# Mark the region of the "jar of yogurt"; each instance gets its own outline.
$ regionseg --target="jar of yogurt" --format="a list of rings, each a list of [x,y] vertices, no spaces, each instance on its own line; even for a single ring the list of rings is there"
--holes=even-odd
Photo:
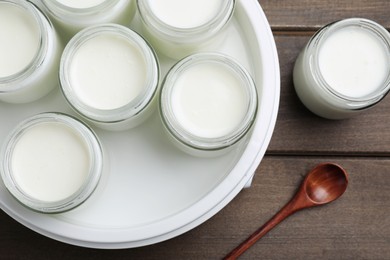
[[[332,23],[324,27],[314,35],[300,54],[295,64],[293,76],[295,89],[299,97],[309,110],[318,115],[330,119],[340,119],[350,117],[373,106],[383,99],[389,91],[390,87],[390,33],[380,25],[370,20],[358,18],[351,18]]]
[[[92,130],[80,121],[64,114],[56,113],[44,113],[29,118],[19,124],[13,131],[5,142],[2,150],[0,168],[2,180],[10,193],[23,205],[33,210],[44,213],[57,213],[67,211],[80,205],[93,193],[99,182],[103,167],[103,152],[100,142]]]
[[[150,0],[137,0],[137,4],[143,27],[143,33],[157,51],[171,58],[179,59],[190,54],[194,53],[215,42],[218,35],[221,38],[221,33],[226,27],[234,12],[235,0],[166,0],[162,1]]]
[[[34,101],[46,95],[54,88],[58,86],[58,70],[62,47],[58,38],[55,30],[50,22],[44,14],[33,4],[28,1],[20,0],[6,0],[0,2],[0,100],[12,103],[25,103]]]
[[[199,53],[187,57],[177,63],[168,73],[163,83],[160,98],[160,113],[163,124],[169,136],[180,149],[192,155],[204,157],[216,156],[226,153],[244,141],[255,120],[257,111],[257,93],[255,83],[245,68],[231,58],[223,54],[213,53]]]
[[[57,28],[64,41],[67,42],[79,31],[87,27],[99,24],[108,23],[115,23],[127,26],[129,25],[135,14],[136,9],[135,0],[42,0],[42,5]]]
[[[159,65],[154,51],[142,37],[130,29],[120,25],[112,24],[106,24],[89,27],[80,32],[69,42],[64,51],[60,67],[60,85],[66,100],[79,114],[99,127],[109,130],[124,130],[137,126],[149,117],[154,110],[159,81]]]

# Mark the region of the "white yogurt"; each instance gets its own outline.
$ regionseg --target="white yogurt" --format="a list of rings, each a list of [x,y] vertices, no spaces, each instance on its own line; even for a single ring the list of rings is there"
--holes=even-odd
[[[242,86],[240,79],[228,68],[222,64],[214,63],[207,63],[192,66],[181,73],[176,81],[172,91],[172,107],[179,124],[187,131],[197,136],[207,138],[218,138],[226,135],[232,132],[242,121],[245,116],[247,108],[247,94]]]
[[[168,135],[177,147],[192,155],[204,157],[218,156],[229,151],[244,140],[255,119],[257,107],[257,91],[253,80],[244,67],[225,55],[217,53],[200,53],[189,56],[180,61],[170,70],[165,79],[160,96],[160,115]]]
[[[322,75],[331,88],[343,95],[356,98],[363,97],[372,93],[381,87],[389,73],[390,69],[390,63],[388,59],[389,51],[383,43],[378,38],[378,36],[367,30],[359,27],[346,27],[334,33],[322,43],[319,52],[319,67]]]
[[[73,89],[80,100],[88,106],[98,109],[107,110],[119,108],[127,104],[137,97],[144,87],[146,79],[146,62],[139,48],[133,43],[124,37],[109,33],[105,33],[96,36],[84,42],[74,53],[69,65],[70,69],[69,79]]]
[[[16,143],[11,158],[12,158],[11,167],[16,184],[29,196],[37,200],[48,202],[59,201],[67,198],[72,195],[80,189],[87,179],[91,165],[89,150],[85,142],[78,132],[61,123],[52,122],[38,124],[25,131]]]
[[[172,58],[179,59],[197,52],[217,48],[224,39],[224,32],[234,12],[235,0],[146,0],[144,1],[137,1],[138,8],[142,23],[143,34],[158,52]]]
[[[370,20],[357,18],[349,18],[326,26],[316,33],[299,55],[294,67],[293,79],[295,88],[299,97],[309,110],[320,116],[331,119],[340,119],[352,116],[374,105],[385,97],[390,87],[390,33],[380,25]]]
[[[59,59],[62,52],[62,47],[53,26],[43,14],[35,5],[28,1],[9,0],[9,1],[0,1],[0,100],[12,103],[25,103],[34,101],[49,93],[54,87],[58,86],[58,75]]]
[[[152,11],[160,20],[169,25],[174,27],[181,28],[192,28],[200,26],[205,24],[209,22],[214,19],[223,6],[224,0],[195,0],[163,0],[165,1],[157,0],[148,0],[150,7]]]
[[[88,8],[96,6],[103,3],[104,2],[108,0],[81,0],[83,1],[77,0],[54,0],[66,6],[73,8]]]
[[[7,3],[0,3],[0,77],[7,77],[20,72],[26,68],[34,59],[39,49],[40,39],[40,29],[36,19],[27,10],[15,5]]]
[[[5,142],[1,152],[0,173],[3,181],[9,192],[22,204],[36,211],[44,213],[57,213],[67,211],[83,203],[95,190],[100,180],[104,165],[102,148],[95,134],[85,125],[81,121],[61,113],[42,113],[27,119],[19,124],[13,131]]]
[[[143,38],[130,29],[120,25],[112,24],[106,24],[87,28],[75,36],[65,48],[61,62],[60,71],[60,81],[63,92],[67,100],[77,112],[98,126],[110,130],[125,130],[136,126],[146,120],[153,111],[155,106],[155,101],[159,80],[159,66],[154,52]]]

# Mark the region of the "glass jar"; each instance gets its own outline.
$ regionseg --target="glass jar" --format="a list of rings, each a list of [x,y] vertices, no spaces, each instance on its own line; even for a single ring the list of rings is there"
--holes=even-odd
[[[48,14],[57,28],[64,42],[68,42],[77,32],[87,27],[99,24],[108,23],[115,23],[125,25],[129,25],[135,14],[136,9],[134,0],[96,0],[92,1],[72,0],[42,0],[42,2],[44,9]]]
[[[1,176],[8,191],[23,205],[35,211],[46,213],[57,213],[67,211],[81,204],[93,193],[99,182],[103,167],[103,151],[98,139],[91,129],[75,118],[59,113],[44,113],[29,118],[19,124],[13,131],[5,142],[1,155]]]
[[[155,102],[159,81],[159,65],[154,52],[143,38],[130,29],[120,25],[112,24],[107,24],[87,28],[80,32],[69,42],[64,51],[60,67],[60,84],[64,95],[68,102],[79,114],[99,127],[109,130],[124,130],[137,126],[149,117],[155,107]]]
[[[204,157],[218,156],[231,150],[239,143],[244,141],[256,118],[258,101],[255,83],[245,68],[226,55],[215,53],[199,53],[187,57],[177,63],[168,73],[163,83],[160,98],[160,113],[163,124],[169,136],[180,149],[192,155]]]
[[[375,105],[385,97],[390,87],[390,33],[380,25],[370,20],[358,18],[351,18],[329,24],[321,29],[314,35],[300,54],[295,64],[293,76],[295,89],[299,97],[309,110],[318,115],[330,119],[341,119],[350,117]]]
[[[14,0],[6,0],[0,2],[0,34],[3,38],[0,42],[0,100],[12,103],[25,103],[34,101],[48,94],[54,87],[58,86],[58,70],[62,47],[59,41],[55,30],[50,22],[44,14],[33,4],[28,1]]]
[[[235,4],[235,0],[209,0],[163,1],[137,0],[137,5],[142,22],[143,28],[143,34],[157,51],[169,57],[178,59],[201,50],[215,41],[217,36],[222,39],[221,33],[226,26],[233,15]]]

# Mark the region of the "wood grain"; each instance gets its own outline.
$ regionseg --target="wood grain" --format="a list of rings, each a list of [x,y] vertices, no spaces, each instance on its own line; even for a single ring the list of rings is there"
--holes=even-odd
[[[352,17],[361,17],[373,20],[381,24],[387,28],[390,28],[390,19],[389,15],[390,9],[390,2],[386,0],[314,0],[295,0],[291,1],[271,0],[258,0],[266,14],[273,29],[279,31],[305,31],[318,29],[324,25],[337,20]]]

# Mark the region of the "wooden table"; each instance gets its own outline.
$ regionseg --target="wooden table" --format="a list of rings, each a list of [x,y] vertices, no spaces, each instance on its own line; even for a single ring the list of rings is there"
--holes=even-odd
[[[390,29],[390,0],[259,0],[272,26],[279,54],[281,71],[281,98],[279,114],[274,134],[265,158],[258,167],[252,187],[243,191],[226,207],[210,220],[191,231],[174,239],[151,246],[134,249],[109,251],[80,248],[55,241],[40,235],[19,224],[4,213],[0,211],[0,259],[197,259],[219,259],[230,251],[267,220],[288,201],[307,172],[317,163],[328,161],[339,163],[346,168],[350,175],[350,184],[346,193],[340,200],[326,206],[300,212],[292,216],[268,234],[253,247],[243,255],[241,259],[390,259],[390,96],[371,110],[353,119],[338,121],[325,120],[312,114],[300,103],[293,89],[291,73],[296,56],[314,32],[324,25],[335,20],[350,17],[362,17],[374,20]]]

